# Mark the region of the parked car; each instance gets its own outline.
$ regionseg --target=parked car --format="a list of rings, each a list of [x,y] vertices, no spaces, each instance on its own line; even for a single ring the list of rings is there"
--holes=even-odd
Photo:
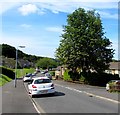
[[[41,73],[44,74],[48,72],[48,70],[42,70]]]
[[[31,81],[32,77],[32,73],[30,73],[26,74],[23,78],[23,80],[24,82]]]
[[[110,85],[111,83],[113,87],[114,86],[118,85],[120,88],[120,80],[113,80],[109,81],[106,85],[106,90],[109,91],[110,89]]]
[[[52,80],[52,75],[49,73],[45,73],[45,77],[47,77]]]
[[[55,93],[55,89],[54,85],[51,80],[47,77],[36,77],[35,79],[34,77],[28,85],[29,94],[33,97],[34,95],[49,94],[54,94]]]

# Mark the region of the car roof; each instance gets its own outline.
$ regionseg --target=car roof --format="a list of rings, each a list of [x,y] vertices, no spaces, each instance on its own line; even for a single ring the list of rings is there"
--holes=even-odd
[[[41,79],[50,79],[47,77],[44,76],[40,77],[35,77],[31,79],[35,79],[33,80]]]

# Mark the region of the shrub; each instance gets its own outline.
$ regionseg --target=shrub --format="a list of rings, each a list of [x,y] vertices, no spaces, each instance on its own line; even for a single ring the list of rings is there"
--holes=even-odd
[[[105,73],[93,73],[89,74],[89,75],[87,79],[90,85],[104,86],[106,86],[106,82],[107,83],[111,80],[119,80],[120,79],[118,75],[114,75]]]
[[[67,81],[72,81],[72,78],[70,77],[69,70],[65,70],[63,77],[64,80]]]
[[[53,76],[55,76],[55,71],[50,71],[50,74]]]
[[[82,74],[79,79],[80,82],[85,82],[85,78]]]
[[[0,70],[2,70],[2,74],[7,76],[12,79],[16,78],[15,77],[15,74],[12,69],[3,67],[4,66],[0,66]]]

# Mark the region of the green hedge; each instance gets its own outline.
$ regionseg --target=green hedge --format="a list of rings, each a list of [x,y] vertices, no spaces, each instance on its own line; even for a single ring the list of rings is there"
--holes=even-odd
[[[72,81],[72,79],[69,73],[69,70],[65,70],[64,74],[63,75],[63,80],[68,81]]]
[[[67,81],[78,81],[78,82],[92,85],[99,86],[106,86],[106,82],[107,83],[111,80],[120,80],[119,75],[117,74],[114,75],[105,73],[89,73],[91,72],[87,73],[82,73],[82,71],[79,75],[79,73],[74,73],[68,70],[65,70],[63,77],[64,80]]]
[[[101,73],[95,73],[83,74],[84,73],[81,74],[83,78],[84,75],[85,82],[91,85],[104,86],[106,86],[106,82],[107,83],[111,80],[119,80],[120,79],[118,74],[112,75],[113,74]]]
[[[0,69],[3,75],[5,75],[12,79],[16,78],[15,77],[15,74],[13,70],[12,69],[1,66],[0,65]]]

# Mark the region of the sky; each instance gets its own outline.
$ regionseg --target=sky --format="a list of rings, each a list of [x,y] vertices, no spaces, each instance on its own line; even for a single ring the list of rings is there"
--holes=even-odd
[[[104,0],[104,2],[101,2],[101,0],[85,0],[82,2],[83,0],[33,0],[21,0],[4,0],[4,2],[0,1],[0,26],[1,24],[0,33],[0,41],[1,45],[2,43],[10,45],[28,54],[39,56],[55,58],[55,54],[56,48],[58,48],[60,43],[61,37],[60,37],[63,32],[63,25],[67,25],[67,15],[70,14],[78,8],[84,8],[86,11],[95,9],[97,13],[99,13],[101,17],[102,23],[103,29],[104,27],[105,36],[111,40],[112,44],[112,48],[115,49],[114,59],[118,59],[118,0]],[[20,46],[25,46],[25,48],[24,49],[19,47]]]

